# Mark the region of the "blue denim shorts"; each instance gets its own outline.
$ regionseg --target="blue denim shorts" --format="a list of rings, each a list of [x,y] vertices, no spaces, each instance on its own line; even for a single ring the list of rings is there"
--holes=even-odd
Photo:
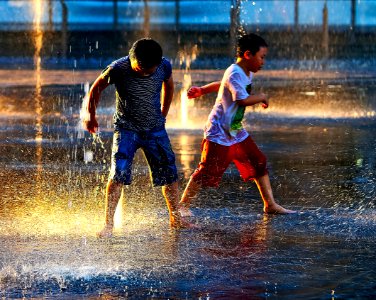
[[[132,163],[137,149],[141,148],[143,151],[149,166],[151,179],[154,186],[161,186],[172,183],[178,180],[177,169],[175,163],[175,156],[171,146],[170,141],[165,128],[154,130],[138,132],[119,128],[116,128],[114,132],[113,140],[111,166],[110,173],[110,177],[113,181],[122,183],[126,185],[130,184],[132,180]]]

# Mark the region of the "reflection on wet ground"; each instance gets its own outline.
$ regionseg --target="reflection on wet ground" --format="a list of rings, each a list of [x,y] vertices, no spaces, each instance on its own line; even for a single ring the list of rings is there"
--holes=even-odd
[[[100,111],[101,143],[94,143],[92,138],[78,129],[78,113],[84,90],[84,85],[42,87],[42,139],[36,139],[37,130],[33,87],[1,87],[0,143],[1,159],[0,241],[3,249],[0,254],[0,295],[5,298],[40,297],[70,299],[97,298],[220,299],[372,299],[375,295],[375,199],[376,131],[374,86],[356,82],[340,89],[326,87],[316,88],[291,85],[284,88],[278,83],[267,88],[275,98],[273,114],[250,110],[246,122],[252,135],[269,159],[269,169],[276,198],[285,206],[299,210],[299,214],[290,216],[265,216],[262,212],[262,204],[254,184],[242,183],[234,166],[228,170],[219,189],[202,191],[193,206],[194,221],[201,225],[197,230],[169,231],[167,214],[160,190],[151,187],[146,164],[141,152],[135,158],[133,184],[124,190],[124,196],[116,214],[117,227],[113,240],[99,240],[94,236],[102,222],[104,188],[108,171],[111,139],[112,90],[105,94]],[[176,156],[182,189],[199,161],[202,132],[198,129],[175,129],[171,118],[168,129]],[[205,116],[210,108],[213,97],[197,101],[198,112]],[[317,113],[295,116],[287,112],[304,111],[303,99],[309,104],[306,110]],[[197,128],[203,127],[203,117],[197,121]],[[328,99],[329,111],[318,107],[326,108],[324,99]],[[355,98],[348,95],[355,90]],[[172,114],[179,109],[172,107]]]

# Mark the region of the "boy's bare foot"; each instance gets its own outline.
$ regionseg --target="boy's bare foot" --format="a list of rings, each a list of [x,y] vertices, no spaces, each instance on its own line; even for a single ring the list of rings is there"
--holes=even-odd
[[[283,207],[275,203],[275,204],[270,205],[266,207],[264,207],[264,212],[270,214],[291,214],[296,213],[296,211],[283,208]]]
[[[187,218],[183,217],[179,219],[181,220],[174,221],[170,221],[170,227],[176,229],[186,229],[199,228],[199,226],[193,223],[189,222],[189,220]]]
[[[97,237],[100,238],[111,238],[113,235],[113,227],[111,226],[106,225],[102,230],[97,233]]]
[[[193,217],[194,215],[191,210],[187,207],[183,206],[179,206],[178,210],[181,216],[181,217],[185,218],[186,217]]]

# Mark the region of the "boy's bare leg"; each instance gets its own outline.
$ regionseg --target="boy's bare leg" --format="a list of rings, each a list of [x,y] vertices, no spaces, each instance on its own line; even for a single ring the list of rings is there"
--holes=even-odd
[[[109,179],[106,190],[105,217],[105,224],[103,228],[100,232],[97,233],[97,236],[102,238],[105,237],[111,237],[112,235],[114,224],[114,216],[117,205],[120,199],[123,184],[115,182],[110,179]]]
[[[201,188],[201,184],[198,183],[194,181],[191,176],[183,193],[183,195],[180,202],[179,203],[179,210],[181,211],[182,215],[187,217],[192,216],[192,214],[189,210],[190,202],[194,199],[198,192]]]
[[[180,212],[178,210],[179,193],[178,182],[174,182],[174,183],[166,185],[162,187],[162,192],[166,200],[166,202],[169,212],[170,222],[170,226],[176,228],[192,227],[191,224],[183,220],[182,220]]]
[[[260,177],[255,180],[262,198],[264,204],[264,208],[263,209],[265,213],[276,214],[285,214],[296,213],[296,211],[286,209],[281,206],[275,202],[270,182],[269,175],[267,174],[265,175]]]

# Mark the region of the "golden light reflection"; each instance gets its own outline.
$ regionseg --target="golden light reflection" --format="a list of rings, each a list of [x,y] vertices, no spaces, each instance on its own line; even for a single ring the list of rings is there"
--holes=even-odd
[[[9,209],[7,214],[2,215],[2,225],[0,228],[0,235],[5,236],[79,236],[96,237],[96,234],[103,225],[103,216],[101,207],[93,203],[93,198],[82,198],[82,191],[78,190],[69,195],[56,194],[56,191],[52,192],[45,188],[36,197],[26,198],[24,205],[13,206]],[[130,205],[126,207],[123,201],[118,207],[115,223],[115,235],[129,234],[142,231],[148,228],[159,231],[165,231],[168,227],[168,218],[166,213],[158,213],[152,210],[140,209],[139,204]],[[161,208],[161,211],[165,212],[165,210]],[[46,185],[46,181],[42,184]]]
[[[190,136],[185,134],[181,134],[179,137],[179,142],[181,150],[180,151],[180,157],[182,168],[184,174],[184,178],[189,178],[192,172],[191,167],[191,166],[194,161],[194,155],[188,150],[189,146],[189,140]]]
[[[273,102],[274,99],[272,99],[271,104],[266,110],[260,106],[256,106],[252,111],[264,115],[274,116],[278,117],[295,118],[311,118],[334,119],[350,119],[373,118],[376,116],[376,111],[372,110],[368,110],[361,106],[358,107],[354,106],[350,109],[339,108],[337,103],[325,102],[312,103],[311,105],[307,105],[307,101],[303,99],[296,98],[295,102],[289,106],[284,103],[277,102]]]
[[[56,199],[56,201],[51,201],[52,196],[42,195],[48,197],[40,197],[36,199],[30,199],[37,204],[25,207],[21,206],[12,208],[12,217],[4,221],[0,232],[2,235],[37,236],[53,236],[76,235],[95,236],[96,229],[100,228],[101,222],[101,217],[99,213],[96,215],[89,209],[84,210],[75,205],[72,207],[64,207],[61,205],[64,201],[61,199]],[[44,201],[43,199],[50,198]]]

